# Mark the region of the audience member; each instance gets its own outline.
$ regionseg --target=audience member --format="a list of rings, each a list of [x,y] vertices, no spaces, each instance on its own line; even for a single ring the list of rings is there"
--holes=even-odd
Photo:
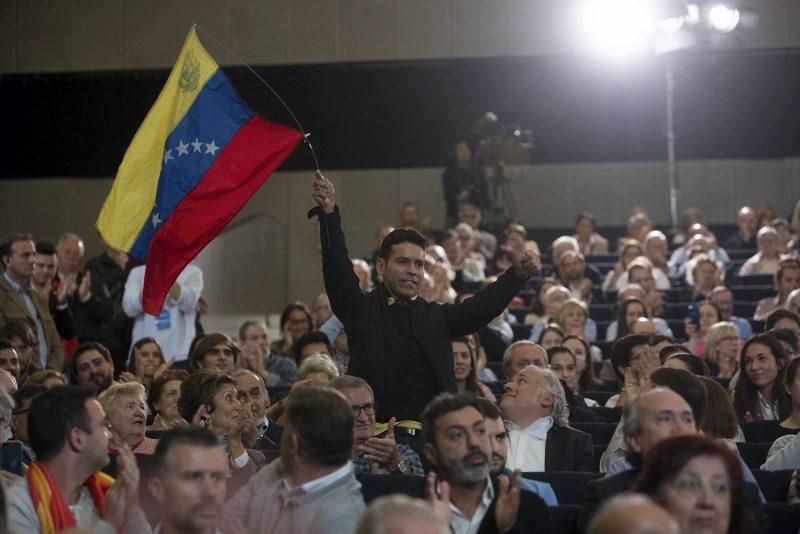
[[[543,369],[548,367],[546,350],[542,346],[527,340],[521,340],[513,343],[507,348],[503,356],[503,367],[506,380],[512,380],[517,373],[530,365],[533,365]]]
[[[641,458],[649,453],[657,443],[669,437],[697,433],[697,424],[691,407],[680,395],[666,388],[658,387],[642,393],[625,404],[623,408],[622,430],[628,450],[627,457],[632,468],[617,473],[602,479],[589,482],[585,490],[583,507],[579,522],[579,529],[583,531],[601,504],[612,496],[629,489],[635,480],[641,465]]]
[[[377,437],[374,399],[371,387],[363,379],[352,376],[340,376],[328,383],[326,387],[341,392],[351,405],[354,418],[354,446],[352,459],[356,476],[371,474],[393,474],[425,476],[420,457],[410,446],[396,443],[394,418],[390,419],[384,438]]]
[[[737,225],[738,229],[737,233],[729,237],[724,244],[725,248],[730,249],[754,249],[757,247],[756,236],[757,213],[753,209],[747,206],[743,206],[737,213]]]
[[[585,255],[599,255],[608,254],[609,250],[609,245],[608,240],[596,232],[596,222],[593,214],[587,212],[583,212],[578,214],[576,222],[576,234],[571,236],[578,241],[579,248],[579,252]]]
[[[454,362],[454,368],[457,387],[459,392],[467,392],[477,397],[484,397],[494,400],[494,394],[483,384],[478,380],[477,371],[477,363],[474,351],[472,346],[467,338],[454,338],[451,343]]]
[[[574,392],[578,393],[577,374],[577,367],[576,358],[570,349],[562,345],[562,346],[553,347],[547,350],[549,369]]]
[[[463,203],[459,206],[458,213],[458,222],[468,224],[473,232],[473,249],[484,256],[488,260],[494,256],[497,245],[497,238],[491,233],[481,229],[482,215],[481,208],[477,205],[470,203]]]
[[[780,218],[775,218],[768,224],[775,229],[777,233],[777,244],[779,252],[783,254],[791,253],[791,249],[792,243],[796,236],[793,232],[791,227],[786,219]]]
[[[250,430],[253,435],[243,437],[255,443],[254,447],[261,451],[274,452],[279,450],[283,427],[275,421],[271,421],[267,416],[267,410],[271,404],[270,397],[263,380],[260,375],[248,370],[240,369],[235,371],[232,375],[236,382],[238,398],[244,406],[249,405],[252,412],[254,424],[243,430]]]
[[[562,341],[562,345],[570,350],[575,357],[577,377],[577,392],[594,391],[601,383],[596,379],[591,354],[591,346],[585,339],[579,336],[571,336],[567,335]]]
[[[592,300],[592,291],[594,284],[593,280],[587,275],[587,265],[584,256],[579,252],[571,251],[567,251],[561,254],[556,265],[556,272],[558,280],[568,289],[573,297],[587,303]]]
[[[0,388],[10,395],[17,391],[18,385],[16,378],[8,371],[4,369],[0,369]]]
[[[543,309],[544,313],[534,325],[531,330],[529,340],[538,342],[542,334],[543,329],[554,321],[558,313],[565,302],[571,298],[571,293],[566,287],[556,284],[548,288],[545,292]],[[597,326],[595,321],[590,318],[586,322],[586,326],[583,334],[585,338],[591,340],[596,339],[597,331]]]
[[[795,289],[789,293],[785,303],[785,308],[792,312],[800,314],[800,289]]]
[[[203,288],[203,273],[195,264],[189,264],[184,269],[170,289],[159,316],[155,317],[143,312],[142,299],[145,277],[145,265],[134,267],[130,272],[126,281],[122,304],[125,314],[133,320],[132,340],[138,340],[145,337],[151,337],[157,340],[163,350],[165,358],[172,359],[176,362],[186,362],[189,357],[190,346],[196,334],[195,324],[198,314],[198,304]]]
[[[15,479],[7,488],[10,532],[38,532],[77,529],[95,532],[149,532],[149,527],[138,501],[139,474],[135,458],[126,445],[122,446],[117,457],[117,481],[98,471],[109,463],[108,448],[109,438],[104,411],[89,389],[73,386],[58,386],[35,398],[28,415],[31,445],[37,459],[32,463],[25,476]]]
[[[746,342],[741,351],[740,364],[741,373],[737,382],[733,399],[738,418],[749,421],[775,420],[782,421],[791,414],[791,400],[783,384],[783,373],[788,362],[784,348],[774,337],[766,334],[760,334],[752,337]]]
[[[689,353],[678,353],[667,358],[663,365],[664,368],[681,369],[685,370],[699,377],[705,377],[710,375],[709,369],[705,362],[699,357]]]
[[[43,385],[49,389],[59,385],[67,385],[68,381],[66,377],[63,373],[50,369],[43,370],[37,371],[31,375],[26,383]]]
[[[637,370],[637,375],[648,376],[656,366],[649,344],[649,336],[631,334],[617,340],[612,346],[609,366],[604,366],[600,378],[604,381],[612,381],[616,379],[621,386],[620,393],[609,398],[604,406],[609,407],[623,406],[627,399],[625,384],[626,373],[630,373],[629,369],[633,368]],[[611,372],[607,370],[610,365]]]
[[[208,430],[193,426],[186,426],[167,431],[162,436],[153,456],[153,474],[146,481],[148,491],[158,505],[158,522],[153,532],[168,534],[183,532],[202,533],[218,532],[225,502],[228,467],[224,449],[214,434]]]
[[[537,341],[539,345],[546,349],[561,345],[562,342],[565,336],[563,329],[556,323],[551,323],[543,328]]]
[[[616,326],[613,338],[609,337],[612,333],[609,327],[607,334],[607,341],[614,341],[628,335],[633,324],[640,318],[649,318],[648,310],[644,302],[640,299],[635,297],[626,299],[620,303],[617,315]]]
[[[775,228],[770,226],[765,226],[760,228],[757,234],[757,238],[758,252],[744,262],[738,273],[741,276],[761,274],[775,274],[778,270],[780,258],[780,247],[778,241],[778,234]]]
[[[745,501],[745,484],[740,463],[735,453],[728,448],[701,435],[683,435],[663,440],[646,453],[641,473],[635,485],[635,489],[650,496],[666,508],[680,525],[683,532],[713,532],[718,533],[741,532],[753,532],[754,521]]]
[[[111,434],[109,445],[109,450],[113,452],[119,449],[124,444],[135,454],[154,454],[158,440],[146,437],[146,427],[147,405],[145,401],[145,389],[142,384],[135,382],[129,382],[112,385],[99,395],[98,400],[106,413],[107,421],[107,427]]]
[[[334,351],[331,343],[327,335],[319,331],[309,331],[296,340],[293,347],[292,352],[295,362],[298,367],[302,365],[303,360],[307,357],[315,353],[326,354],[332,358]]]
[[[626,280],[628,267],[635,259],[644,255],[642,245],[636,240],[626,241],[623,246],[619,249],[619,259],[615,264],[612,270],[608,272],[602,286],[603,291],[610,291],[621,290],[626,284],[622,282],[623,276]]]
[[[70,278],[62,280],[56,279],[57,267],[57,261],[56,249],[51,243],[39,241],[35,245],[36,251],[32,274],[30,280],[31,288],[39,293],[47,304],[57,330],[62,340],[74,340],[76,333],[75,315],[76,309],[74,296],[78,289],[74,273]],[[85,293],[89,288],[87,279],[81,283],[81,293]]]
[[[759,321],[765,320],[770,313],[776,309],[784,305],[789,294],[794,290],[800,288],[800,263],[794,259],[788,259],[780,262],[774,278],[774,288],[777,293],[775,297],[766,297],[760,300],[754,313],[753,319]]]
[[[800,359],[796,358],[787,365],[783,380],[783,385],[789,396],[791,401],[791,413],[784,419],[780,422],[780,426],[786,428],[794,430],[800,430],[800,373],[797,372],[800,368]]]
[[[373,500],[359,522],[356,534],[450,534],[449,525],[443,518],[436,514],[430,504],[422,500],[399,494],[393,494]]]
[[[740,339],[738,329],[734,323],[725,321],[721,321],[714,324],[709,329],[705,341],[706,361],[710,364],[717,366],[718,370],[715,376],[724,379],[730,379],[738,372],[739,351]]]
[[[20,369],[20,364],[17,351],[14,345],[7,339],[0,338],[0,368],[11,373],[19,385]]]
[[[729,393],[715,380],[705,376],[699,376],[698,378],[705,388],[707,403],[707,408],[700,427],[704,434],[723,443],[736,453],[735,441],[744,441],[744,434],[739,426],[737,417]]]
[[[15,396],[16,392],[9,392],[4,388],[0,388],[0,444],[4,443],[13,437],[12,421],[15,405],[15,401],[13,395]],[[5,452],[4,454],[4,461],[5,459]]]
[[[158,377],[171,366],[172,361],[166,363],[159,343],[153,338],[144,338],[135,342],[132,347],[126,370],[120,373],[120,381],[125,382],[135,381],[143,385],[148,391],[154,379]]]
[[[744,318],[732,315],[734,310],[734,299],[732,291],[724,286],[720,285],[713,289],[709,298],[712,303],[716,305],[720,312],[723,321],[728,321],[736,325],[739,337],[744,340],[748,339],[752,334],[752,328],[749,321]]]
[[[588,526],[587,534],[680,534],[682,531],[676,520],[662,507],[647,496],[634,493],[625,493],[611,498],[602,505],[593,519]]]
[[[719,310],[714,304],[709,301],[702,301],[697,304],[696,307],[699,318],[697,325],[689,317],[685,318],[684,322],[688,340],[685,345],[690,352],[702,358],[706,358],[706,348],[705,343],[708,332],[712,326],[722,320]]]
[[[333,314],[332,310],[330,306],[330,301],[326,293],[322,292],[317,296],[313,302],[310,310],[312,318],[313,326],[315,329],[319,329]],[[240,334],[240,340],[243,341],[242,336]]]
[[[484,416],[477,407],[474,397],[464,394],[441,394],[429,403],[422,416],[425,457],[435,466],[435,473],[429,473],[426,483],[426,493],[435,510],[449,523],[452,532],[521,533],[552,532],[553,527],[549,512],[543,500],[533,493],[521,491],[521,472],[516,469],[511,477],[503,474],[497,479],[491,479],[491,459],[492,450]]]
[[[48,304],[42,298],[38,292],[32,291],[31,284],[35,254],[34,238],[28,234],[15,234],[8,237],[0,246],[0,258],[5,269],[4,275],[0,279],[0,327],[13,320],[23,321],[29,324],[35,332],[38,346],[38,351],[36,363],[38,367],[60,370],[64,367],[64,351],[53,319],[48,309]]]
[[[270,348],[266,324],[259,320],[248,320],[243,323],[239,330],[239,347],[242,352],[242,360],[244,367],[260,375],[267,386],[289,386],[296,380],[296,365],[293,358],[281,355]],[[322,293],[314,303],[318,303],[321,296],[324,295],[327,302],[327,295]]]
[[[220,333],[212,333],[203,336],[196,341],[190,356],[190,365],[192,369],[208,369],[215,368],[224,373],[231,373],[239,362],[240,349],[226,334]]]
[[[13,320],[6,323],[0,330],[0,338],[9,340],[16,350],[19,363],[19,383],[24,384],[30,375],[39,369],[36,363],[37,357],[35,349],[36,340],[29,324],[18,320]]]
[[[487,399],[477,398],[476,406],[483,416],[487,432],[489,436],[491,449],[491,475],[495,480],[502,474],[512,477],[514,472],[506,467],[509,445],[508,434],[502,413],[497,404]],[[556,496],[550,484],[522,477],[520,483],[522,491],[529,491],[536,494],[549,506],[554,506],[558,504]]]
[[[796,335],[800,336],[800,315],[787,309],[779,308],[770,313],[767,317],[765,323],[765,331],[782,328],[792,330]]]
[[[457,294],[450,283],[455,276],[449,265],[443,262],[437,262],[430,267],[432,280],[434,281],[433,301],[442,304],[451,304],[455,303]]]
[[[154,416],[152,424],[147,430],[166,430],[186,425],[187,421],[181,416],[178,406],[181,384],[190,376],[186,370],[167,370],[152,382],[148,395],[148,405]]]
[[[709,299],[715,287],[722,283],[722,279],[724,275],[724,268],[721,263],[716,262],[704,254],[699,254],[687,262],[686,274],[685,276],[686,282],[692,289],[692,299],[697,301]]]
[[[505,386],[500,406],[507,423],[509,435],[509,450],[507,466],[513,469],[518,468],[526,472],[547,471],[594,471],[594,462],[591,436],[568,426],[568,409],[563,388],[557,377],[552,371],[531,365],[519,372]]]
[[[651,319],[658,333],[669,338],[673,338],[673,333],[665,319],[652,316],[653,311],[643,299],[646,297],[644,290],[637,284],[629,284],[623,290],[618,293],[617,298],[618,303],[617,318],[609,324],[606,330],[606,342],[612,342],[630,333],[630,329],[634,322],[641,317],[645,317]],[[630,310],[625,303],[632,299],[637,300],[637,306]],[[620,332],[621,325],[625,325],[624,334]]]
[[[457,218],[459,206],[465,203],[471,203],[478,206],[485,206],[488,200],[488,184],[479,166],[473,164],[472,150],[466,141],[458,141],[454,146],[450,159],[442,177],[446,210],[447,226],[452,228]]]
[[[290,357],[293,353],[293,347],[295,342],[304,334],[313,329],[313,320],[305,304],[298,302],[294,302],[287,305],[281,313],[279,325],[281,330],[282,338],[273,342],[270,346],[272,352],[281,356]],[[349,261],[349,266],[352,271],[352,263]]]
[[[107,348],[100,344],[95,342],[86,342],[77,347],[73,355],[74,377],[78,385],[94,389],[97,395],[112,385],[114,374],[114,365],[110,353]]]
[[[14,393],[14,404],[13,417],[10,418],[14,439],[20,441],[22,445],[23,455],[23,461],[26,466],[30,464],[36,457],[30,443],[30,436],[28,428],[28,415],[33,401],[41,395],[48,391],[46,387],[40,384],[27,384]]]
[[[669,282],[668,247],[668,241],[666,236],[661,231],[653,230],[646,235],[642,244],[644,251],[644,256],[651,262],[656,281],[656,285],[659,290],[666,290],[670,288]]]
[[[318,206],[310,213],[319,215],[323,260],[323,277],[335,313],[345,326],[351,351],[348,373],[366,379],[373,388],[378,409],[377,419],[382,422],[393,416],[399,419],[417,420],[425,404],[440,391],[457,391],[449,340],[478,330],[502,312],[540,265],[538,258],[521,250],[522,243],[518,240],[516,264],[493,283],[460,305],[440,305],[417,298],[420,280],[424,272],[425,238],[413,230],[395,230],[384,240],[376,267],[384,282],[366,296],[358,287],[346,264],[347,254],[333,184],[318,172],[311,193]]]
[[[547,311],[546,298],[547,291],[554,286],[559,286],[558,282],[550,278],[545,278],[537,285],[535,297],[531,300],[531,311],[525,316],[524,324],[535,324],[548,317]],[[563,298],[560,295],[561,304],[569,297],[568,291]]]
[[[276,532],[345,534],[354,532],[365,507],[350,461],[354,442],[354,420],[352,407],[339,392],[327,389],[299,388],[290,393],[287,409],[287,420],[282,437],[280,458],[259,471],[225,506],[224,521],[227,525],[236,520],[241,521],[249,533]]]
[[[586,330],[587,323],[589,318],[588,308],[586,304],[578,299],[571,298],[567,299],[556,314],[555,321],[562,329],[565,335],[570,335],[583,336]],[[594,341],[592,338],[587,341]]]
[[[178,406],[181,417],[189,423],[209,429],[224,442],[233,480],[229,484],[228,491],[230,495],[262,467],[265,457],[260,452],[245,448],[242,439],[242,435],[247,427],[255,424],[249,404],[240,402],[237,395],[236,382],[230,375],[225,374],[214,368],[197,370],[181,384]]]

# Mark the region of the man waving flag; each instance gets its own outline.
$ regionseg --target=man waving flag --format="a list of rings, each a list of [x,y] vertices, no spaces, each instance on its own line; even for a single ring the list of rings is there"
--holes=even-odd
[[[147,261],[142,301],[144,310],[154,316],[159,316],[168,291],[186,265],[227,225],[274,170],[278,168],[302,139],[302,134],[296,130],[266,121],[243,102],[229,80],[201,44],[192,27],[164,88],[137,132],[124,157],[111,190],[95,223],[105,241],[113,247]]]

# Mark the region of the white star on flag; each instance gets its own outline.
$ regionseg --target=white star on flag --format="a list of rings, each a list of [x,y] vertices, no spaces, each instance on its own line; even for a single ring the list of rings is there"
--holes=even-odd
[[[175,158],[171,155],[171,149],[167,149],[165,152],[164,157],[164,164],[168,163],[166,162],[173,159]]]
[[[159,215],[156,211],[156,213],[154,213],[151,219],[152,225],[153,223],[154,228],[156,227],[162,222],[159,217]]]
[[[185,143],[181,140],[180,140],[179,144],[176,148],[178,155],[179,156],[186,155],[188,154],[188,150],[189,144]]]
[[[207,143],[206,146],[206,154],[210,154],[209,153],[213,156],[215,156],[216,151],[220,150],[218,149],[220,148],[215,145],[215,140],[212,140],[211,143]]]
[[[200,152],[202,151],[202,147],[203,143],[199,141],[200,140],[196,137],[195,141],[190,144],[193,146],[194,150],[195,153]]]

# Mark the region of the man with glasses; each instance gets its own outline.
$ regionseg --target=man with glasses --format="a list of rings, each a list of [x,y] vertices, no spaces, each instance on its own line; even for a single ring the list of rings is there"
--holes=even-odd
[[[15,392],[14,396],[15,406],[11,423],[14,438],[22,443],[23,461],[28,466],[36,457],[30,444],[30,438],[28,430],[28,413],[33,402],[37,397],[48,391],[46,386],[39,384],[27,384]]]
[[[398,474],[424,476],[424,471],[418,454],[409,446],[396,443],[394,435],[394,417],[388,422],[385,438],[375,437],[376,427],[375,406],[373,392],[368,383],[360,378],[346,375],[337,377],[328,383],[327,387],[338,391],[343,394],[352,407],[355,420],[354,429],[355,443],[353,461],[356,476],[371,474]]]

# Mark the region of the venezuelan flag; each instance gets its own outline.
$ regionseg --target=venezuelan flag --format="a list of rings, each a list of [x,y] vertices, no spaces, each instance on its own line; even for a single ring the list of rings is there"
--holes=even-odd
[[[278,168],[302,139],[301,132],[266,121],[244,103],[227,77],[203,47],[192,27],[164,88],[134,137],[123,159],[112,188],[95,223],[108,245],[147,261],[142,305],[148,314],[159,316],[168,291],[186,265],[227,225],[274,170]]]

